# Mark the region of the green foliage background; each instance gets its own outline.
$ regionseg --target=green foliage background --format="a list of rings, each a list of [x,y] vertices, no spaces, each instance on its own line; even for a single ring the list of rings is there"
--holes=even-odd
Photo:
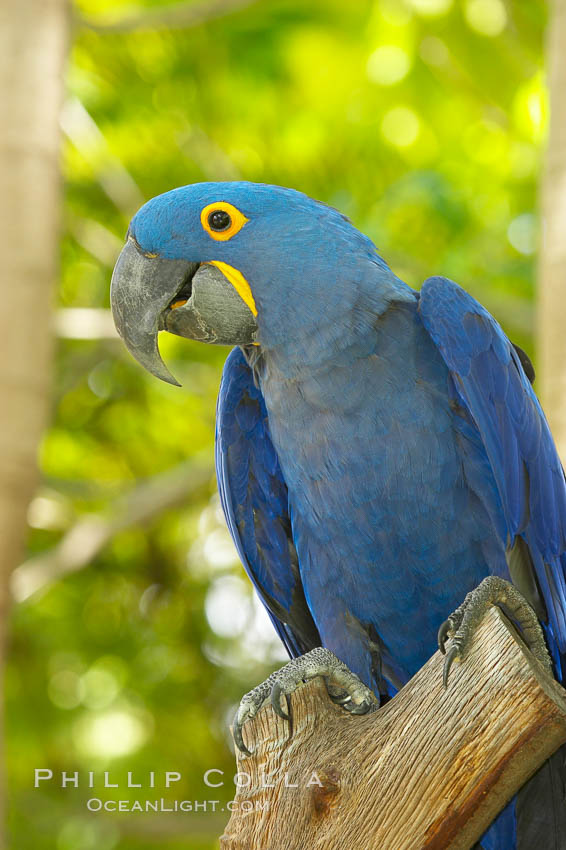
[[[57,309],[62,320],[75,321],[68,308],[107,309],[110,274],[130,217],[145,199],[179,185],[202,180],[244,179],[292,186],[339,208],[373,239],[394,270],[416,288],[431,273],[447,274],[466,287],[498,317],[514,340],[532,353],[533,258],[536,246],[536,189],[546,118],[542,47],[546,7],[540,2],[512,3],[501,0],[268,0],[186,30],[150,29],[121,34],[99,33],[78,20],[73,34],[63,118],[65,203]],[[113,518],[118,500],[140,483],[194,458],[187,480],[205,465],[205,480],[179,505],[118,533],[93,561],[14,606],[7,680],[11,834],[17,850],[136,850],[216,847],[227,813],[89,814],[87,799],[219,800],[220,809],[232,797],[234,765],[225,728],[239,697],[284,658],[260,614],[232,550],[218,509],[212,467],[215,396],[226,351],[171,338],[162,341],[162,351],[184,389],[171,388],[144,373],[115,339],[91,328],[95,312],[85,314],[94,339],[58,338],[51,424],[41,447],[42,486],[30,509],[29,558],[49,552],[84,515]],[[75,12],[92,22],[127,13],[110,0],[81,0]],[[225,787],[207,789],[202,776],[209,767],[225,770]],[[52,768],[55,780],[33,789],[33,768]],[[80,771],[80,788],[61,788],[61,771]],[[92,523],[73,547],[85,552],[98,527]],[[183,778],[165,790],[164,771],[179,771]],[[120,789],[101,788],[105,770]],[[127,771],[146,787],[127,789]],[[88,789],[88,771],[95,771],[96,787]],[[148,789],[150,772],[155,771],[155,789]]]

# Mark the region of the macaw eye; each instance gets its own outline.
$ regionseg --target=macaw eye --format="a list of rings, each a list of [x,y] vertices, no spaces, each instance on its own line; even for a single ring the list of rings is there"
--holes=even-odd
[[[227,202],[219,201],[208,205],[201,212],[200,216],[202,227],[214,241],[227,241],[240,231],[244,225],[249,220],[235,206]]]
[[[208,216],[208,223],[211,229],[215,231],[226,231],[232,222],[230,215],[226,211],[218,209],[211,212]]]

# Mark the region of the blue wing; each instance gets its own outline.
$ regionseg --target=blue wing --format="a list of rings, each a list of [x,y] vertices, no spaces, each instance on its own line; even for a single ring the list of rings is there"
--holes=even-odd
[[[322,643],[305,600],[288,512],[288,494],[277,456],[269,435],[267,413],[261,392],[254,383],[253,374],[241,350],[236,347],[228,357],[224,367],[218,400],[216,420],[216,469],[221,502],[228,526],[240,558],[276,629],[292,658]]]
[[[535,596],[540,594],[544,603],[542,613],[536,599],[530,598],[543,621],[560,678],[566,653],[566,484],[563,470],[543,412],[522,366],[519,355],[498,324],[482,306],[452,281],[440,276],[426,280],[421,292],[419,308],[423,323],[439,350],[450,371],[455,401],[467,408],[479,432],[494,474],[501,502],[510,570],[514,579],[510,554],[520,552],[525,587],[530,582]]]

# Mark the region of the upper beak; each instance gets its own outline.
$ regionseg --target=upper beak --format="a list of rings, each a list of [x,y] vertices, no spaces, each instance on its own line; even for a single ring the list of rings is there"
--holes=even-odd
[[[131,354],[149,371],[157,377],[172,384],[179,385],[162,360],[158,346],[158,331],[164,330],[186,337],[212,343],[245,344],[254,341],[257,326],[255,317],[220,270],[214,266],[183,260],[173,260],[144,253],[130,236],[122,250],[113,272],[111,287],[111,304],[115,325]]]

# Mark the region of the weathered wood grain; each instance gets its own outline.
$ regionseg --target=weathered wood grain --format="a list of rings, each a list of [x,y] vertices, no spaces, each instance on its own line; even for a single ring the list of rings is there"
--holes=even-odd
[[[291,698],[293,730],[267,706],[243,728],[247,747],[256,749],[251,757],[237,756],[242,782],[235,799],[236,807],[220,841],[222,850],[340,850],[346,846],[362,850],[464,850],[471,847],[512,795],[566,739],[566,693],[531,655],[504,616],[494,608],[484,618],[465,662],[453,666],[447,691],[442,686],[443,657],[437,652],[392,701],[370,716],[352,717],[330,702],[321,678],[303,686]]]

